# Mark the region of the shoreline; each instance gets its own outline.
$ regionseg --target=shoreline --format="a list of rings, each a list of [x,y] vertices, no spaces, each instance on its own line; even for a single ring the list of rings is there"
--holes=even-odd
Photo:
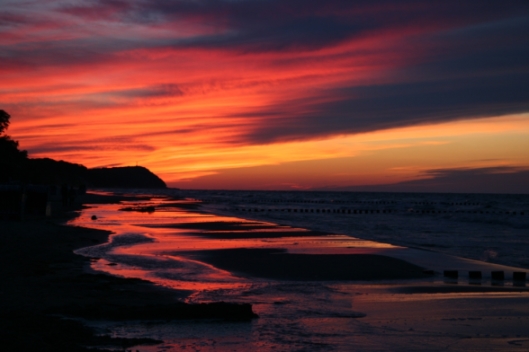
[[[218,302],[206,304],[185,304],[180,301],[189,292],[161,287],[144,280],[115,276],[90,269],[91,258],[74,254],[73,250],[105,242],[112,232],[61,224],[76,215],[70,212],[48,220],[42,218],[19,222],[0,221],[0,259],[5,270],[0,274],[6,284],[0,291],[0,306],[2,310],[0,340],[7,350],[36,351],[100,351],[103,347],[125,350],[153,351],[160,342],[177,350],[178,346],[203,347],[205,338],[213,351],[216,344],[251,348],[257,342],[283,350],[288,350],[282,339],[289,342],[293,333],[303,343],[319,342],[323,326],[318,323],[322,319],[341,330],[346,318],[348,330],[329,339],[330,346],[345,346],[362,338],[359,350],[371,350],[376,345],[379,350],[393,350],[391,346],[404,350],[420,341],[429,347],[424,350],[437,350],[435,346],[458,343],[476,349],[491,345],[502,348],[515,342],[526,346],[529,337],[519,324],[529,321],[529,311],[524,308],[529,299],[529,288],[473,286],[436,283],[430,280],[347,281],[355,272],[343,272],[343,277],[326,277],[330,269],[337,267],[328,260],[341,262],[345,257],[320,255],[310,256],[320,261],[316,270],[302,270],[308,254],[270,250],[247,249],[193,252],[203,261],[252,279],[260,276],[275,281],[242,291],[242,304],[228,304],[218,301],[230,295],[205,294],[203,302]],[[179,223],[174,229],[187,231],[203,241],[214,240],[226,241],[248,238],[253,241],[274,232],[271,223],[217,221]],[[133,324],[143,330],[154,325],[167,326],[175,322],[191,334],[178,337],[164,334],[112,334],[116,339],[99,335],[91,327],[105,322],[118,327]],[[120,200],[148,201],[146,197],[109,196],[90,193],[82,200],[88,204],[116,203]],[[243,340],[224,328],[227,320],[248,321],[254,316],[251,305],[262,318],[245,325]],[[397,262],[385,259],[382,270],[395,269],[398,275],[413,268],[393,268]],[[190,319],[213,319],[211,328],[203,328],[195,323],[188,323]],[[327,234],[296,229],[317,239],[325,238]],[[260,265],[281,256],[281,262],[272,267]],[[80,226],[90,226],[91,218],[84,213]],[[262,329],[273,331],[273,338],[259,335]],[[354,260],[373,258],[378,266],[381,258],[361,255]],[[495,334],[501,330],[503,335],[492,340],[486,336]],[[216,331],[228,331],[227,335],[219,340]],[[184,209],[204,213],[191,204]],[[361,263],[357,263],[358,270],[372,270]],[[295,328],[274,330],[278,324]],[[470,323],[459,327],[460,319],[467,319]],[[387,327],[397,332],[393,335],[386,335]],[[415,267],[417,277],[425,274]],[[303,323],[316,318],[314,325]],[[248,229],[233,236],[237,229]],[[498,320],[489,318],[491,314],[498,315]],[[305,311],[306,307],[313,307],[316,311]],[[136,340],[130,336],[149,337]]]
[[[391,213],[384,214],[355,215],[335,213],[327,214],[308,212],[325,206],[316,201],[306,201],[296,200],[280,202],[274,196],[254,204],[260,208],[253,208],[253,203],[245,199],[230,203],[222,199],[218,200],[204,196],[204,209],[213,213],[224,216],[242,217],[251,221],[273,222],[281,225],[307,228],[313,231],[333,233],[376,242],[386,243],[416,251],[427,252],[460,258],[470,261],[485,263],[496,270],[517,271],[529,271],[529,264],[526,260],[520,261],[519,258],[526,258],[527,240],[517,247],[517,240],[525,237],[523,232],[529,225],[525,208],[518,206],[516,214],[509,219],[514,223],[506,224],[497,219],[474,223],[470,221],[454,218],[439,211],[436,215],[427,215],[420,217],[406,213],[407,204],[413,205],[411,200],[405,199],[395,205]],[[485,239],[483,243],[474,239],[467,243],[463,241],[448,243],[437,240],[421,240],[421,232],[442,237],[442,231],[437,231],[434,223],[445,224],[447,233],[459,231],[480,231]],[[505,246],[497,249],[494,245],[495,228],[499,233],[504,225],[511,231],[507,240],[514,245],[507,250]],[[357,208],[361,201],[343,201],[326,203],[327,209]],[[410,230],[408,223],[414,223],[414,229]],[[482,219],[489,215],[473,215]],[[410,260],[399,255],[398,259]],[[365,201],[365,207],[369,207],[369,201]],[[440,270],[450,270],[454,268],[447,267]],[[379,230],[373,231],[375,226],[379,226]],[[290,209],[292,212],[277,211]],[[385,198],[389,204],[392,198]],[[483,232],[484,227],[491,229]],[[469,246],[476,249],[468,250]],[[402,212],[397,214],[396,209]]]
[[[19,221],[0,220],[0,264],[3,269],[0,273],[0,279],[3,283],[0,292],[0,345],[7,350],[34,351],[98,351],[97,347],[108,346],[123,348],[146,344],[159,344],[162,340],[113,338],[101,336],[78,321],[79,319],[114,320],[221,319],[248,320],[256,317],[250,304],[213,303],[209,304],[185,304],[180,299],[188,294],[157,286],[147,281],[117,277],[88,270],[91,259],[75,254],[74,250],[107,242],[111,232],[80,227],[68,226],[64,222],[77,215],[70,212],[58,214],[52,219],[42,218]],[[112,203],[131,198],[88,194],[82,201],[89,203]],[[75,319],[61,319],[66,317]]]

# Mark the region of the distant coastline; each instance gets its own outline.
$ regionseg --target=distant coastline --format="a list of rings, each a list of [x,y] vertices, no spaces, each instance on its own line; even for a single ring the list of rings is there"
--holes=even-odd
[[[38,158],[34,159],[28,158],[21,162],[15,173],[14,173],[2,183],[18,184],[49,185],[58,185],[67,184],[73,186],[78,186],[82,185],[89,188],[140,188],[163,189],[168,188],[163,180],[148,169],[141,166],[133,166],[102,168],[88,168],[83,165],[54,160],[49,158]]]
[[[102,168],[88,168],[84,165],[48,158],[29,158],[27,151],[19,149],[19,143],[5,133],[10,123],[10,116],[5,110],[0,110],[0,185],[17,185],[21,186],[28,185],[59,186],[72,188],[77,187],[84,190],[88,187],[95,188],[140,188],[163,189],[167,188],[164,181],[145,167],[133,166]]]

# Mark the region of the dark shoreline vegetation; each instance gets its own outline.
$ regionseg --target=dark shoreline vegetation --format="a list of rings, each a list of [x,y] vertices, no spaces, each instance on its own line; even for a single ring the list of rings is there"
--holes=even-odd
[[[167,187],[164,181],[145,167],[137,166],[94,168],[89,169],[83,165],[71,163],[62,160],[58,161],[48,158],[28,158],[27,151],[19,150],[19,143],[5,133],[10,124],[10,114],[0,109],[0,219],[24,219],[28,216],[43,215],[72,209],[77,197],[86,193],[87,187],[93,188],[150,189],[166,189]]]
[[[187,304],[180,301],[189,293],[156,287],[148,281],[115,277],[103,274],[90,273],[90,259],[73,253],[75,249],[107,242],[110,233],[105,231],[61,225],[72,213],[64,213],[49,220],[35,218],[24,222],[0,220],[0,264],[3,269],[1,273],[3,285],[0,291],[0,344],[3,350],[19,351],[96,351],[106,345],[124,349],[141,344],[156,344],[162,341],[146,339],[116,339],[100,336],[77,320],[63,318],[94,320],[131,320],[214,319],[248,321],[256,317],[250,304],[240,304],[220,302],[205,304]],[[109,197],[90,194],[85,196],[85,203],[117,202],[125,197]]]
[[[15,184],[50,185],[54,185],[59,186],[63,184],[71,185],[77,187],[82,185],[92,188],[138,188],[161,189],[167,188],[165,182],[145,167],[137,166],[102,168],[87,168],[83,165],[77,164],[45,158],[26,158],[18,161],[17,165],[12,167],[8,166],[0,172],[0,183]]]

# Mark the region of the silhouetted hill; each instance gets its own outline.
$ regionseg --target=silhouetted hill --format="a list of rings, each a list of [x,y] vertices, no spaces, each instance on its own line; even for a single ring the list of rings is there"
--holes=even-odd
[[[22,182],[27,184],[44,185],[58,185],[67,184],[76,186],[80,185],[84,185],[95,188],[166,188],[165,182],[145,167],[126,167],[100,168],[88,169],[83,165],[71,163],[63,161],[58,161],[48,158],[40,158],[32,159],[28,158],[20,161],[17,169],[1,177],[4,173],[0,169],[0,181],[17,183]]]
[[[95,168],[94,168],[87,171],[90,186],[101,188],[166,188],[166,183],[157,176],[146,168],[138,166],[132,167]]]
[[[40,158],[32,159],[28,158],[27,152],[19,149],[19,144],[5,133],[10,123],[10,116],[5,110],[0,110],[0,183],[14,184],[57,185],[67,184],[72,185],[85,185],[89,187],[106,188],[166,188],[164,181],[144,167],[121,167],[88,169],[83,165],[54,160],[49,158]]]

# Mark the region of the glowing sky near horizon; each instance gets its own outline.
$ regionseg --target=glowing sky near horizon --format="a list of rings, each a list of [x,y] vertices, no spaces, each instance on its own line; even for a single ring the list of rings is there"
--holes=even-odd
[[[393,1],[227,0],[133,1],[63,0],[29,1],[0,0],[0,108],[12,115],[9,133],[33,157],[49,157],[83,164],[89,167],[141,165],[149,168],[172,186],[188,188],[225,188],[292,189],[396,183],[435,176],[441,170],[482,170],[499,174],[529,171],[529,9],[528,1]]]

